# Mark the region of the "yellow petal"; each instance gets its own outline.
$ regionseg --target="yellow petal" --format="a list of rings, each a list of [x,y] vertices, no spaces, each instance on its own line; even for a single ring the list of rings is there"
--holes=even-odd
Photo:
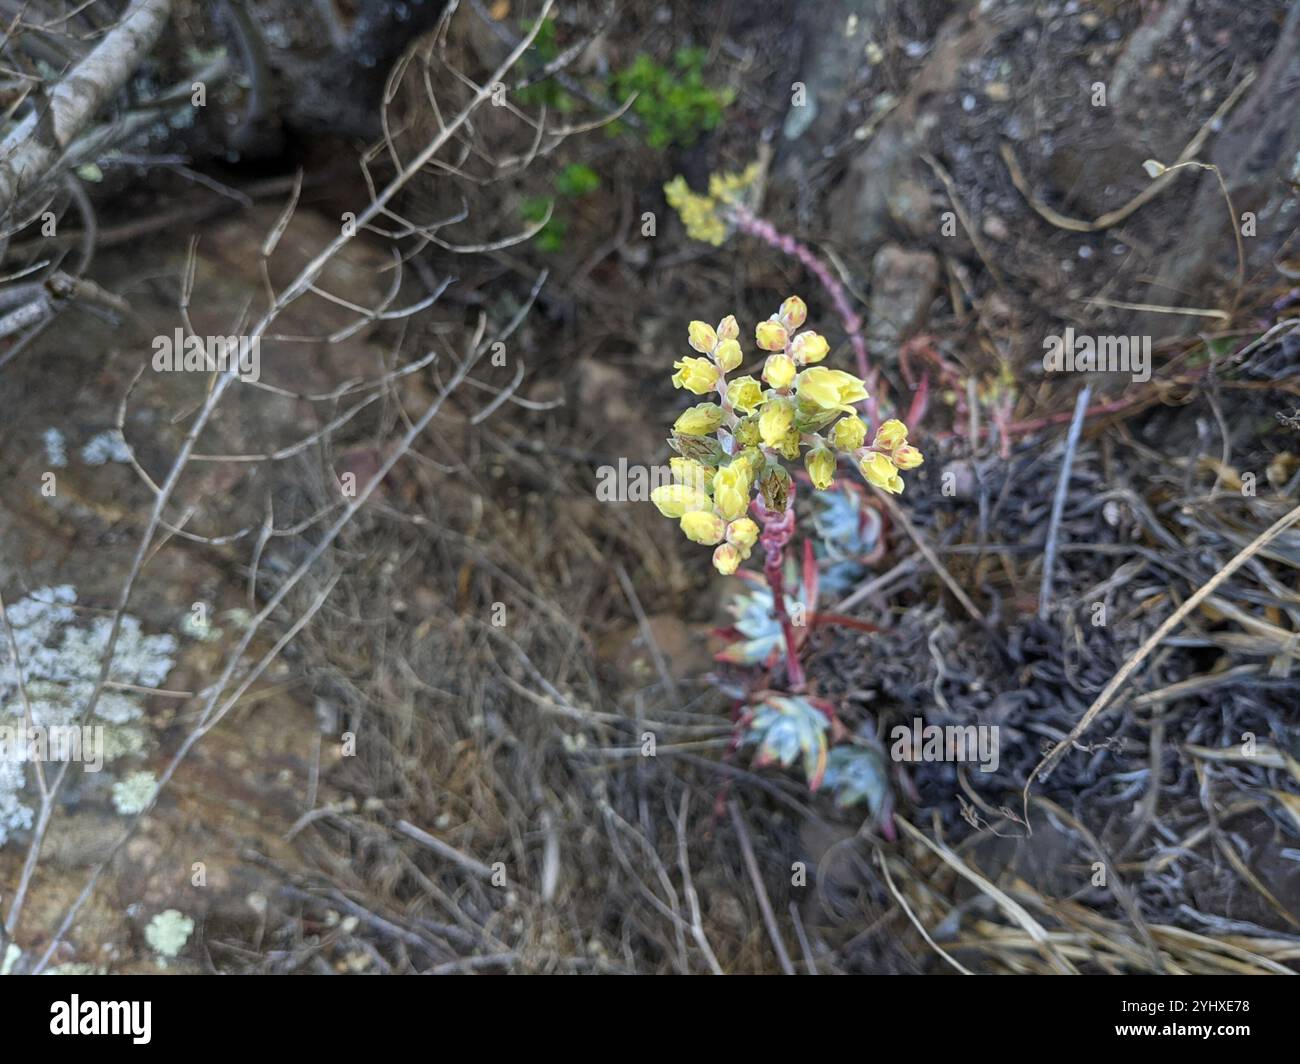
[[[790,296],[781,304],[779,315],[782,322],[789,330],[797,329],[805,323],[807,316],[807,307],[804,301],[798,296]]]
[[[864,456],[859,465],[859,469],[866,480],[872,485],[887,491],[894,492],[893,483],[897,476],[897,469],[892,461],[885,455],[878,452],[871,452]]]
[[[840,450],[852,452],[864,445],[867,429],[865,423],[859,418],[855,416],[848,416],[839,420],[834,426],[831,433],[831,439],[834,445]]]
[[[764,404],[759,420],[760,437],[767,446],[778,447],[793,424],[794,411],[792,405],[788,401],[772,401]]]
[[[923,464],[924,460],[922,453],[916,448],[907,444],[903,444],[894,451],[893,460],[900,470],[913,470]]]
[[[828,489],[833,481],[836,469],[836,459],[834,453],[827,448],[821,447],[809,451],[805,457],[805,465],[810,478],[815,488],[822,490]]]
[[[684,388],[697,395],[706,394],[714,390],[721,372],[709,359],[688,357],[674,362],[674,368],[678,370],[671,380],[676,388]]]
[[[739,343],[734,339],[722,340],[713,353],[713,357],[720,368],[725,372],[731,372],[740,366],[743,356]]]
[[[827,410],[838,409],[851,413],[853,409],[852,404],[867,398],[867,393],[863,382],[849,373],[815,365],[799,374],[796,390],[800,400],[812,406]]]
[[[758,408],[762,400],[762,388],[758,381],[751,376],[743,376],[730,381],[727,388],[727,397],[733,408],[740,411],[748,413]]]
[[[731,544],[723,543],[716,548],[713,555],[713,563],[718,572],[728,576],[734,574],[739,566],[742,559],[741,552]]]
[[[660,485],[651,492],[651,500],[663,515],[670,518],[678,519],[688,512],[707,508],[709,504],[708,496],[701,490],[682,484]]]
[[[907,426],[898,419],[890,419],[882,424],[877,431],[875,439],[875,445],[885,451],[892,451],[900,445],[906,442],[908,431]]]
[[[804,332],[797,335],[791,343],[791,354],[801,364],[812,364],[820,362],[825,358],[829,351],[829,344],[823,336],[814,332]]]
[[[727,528],[726,539],[730,543],[745,551],[751,548],[757,540],[759,533],[758,525],[746,516],[731,522]]]
[[[680,415],[674,424],[674,431],[680,435],[703,436],[713,433],[723,422],[725,414],[720,405],[713,403],[702,403],[689,408]]]
[[[718,337],[713,327],[702,321],[695,320],[689,324],[688,333],[690,346],[695,350],[703,354],[710,354],[718,344]]]
[[[783,353],[777,353],[769,356],[765,364],[763,372],[763,379],[774,389],[783,390],[789,387],[797,372],[797,368],[793,359]]]
[[[768,320],[758,324],[756,328],[756,342],[760,349],[772,352],[781,351],[785,349],[788,334],[785,328],[778,321]]]
[[[726,524],[717,514],[703,510],[686,512],[681,518],[680,527],[689,540],[705,545],[715,545],[721,541],[725,533]]]

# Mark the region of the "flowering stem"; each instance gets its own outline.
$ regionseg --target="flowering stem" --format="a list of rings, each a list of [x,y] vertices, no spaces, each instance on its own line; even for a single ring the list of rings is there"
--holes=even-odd
[[[794,484],[790,485],[787,509],[783,513],[768,509],[759,497],[752,504],[762,527],[759,541],[765,552],[764,575],[772,594],[774,615],[780,625],[786,646],[786,668],[788,685],[792,692],[800,692],[806,687],[806,679],[800,659],[794,627],[785,603],[784,570],[784,550],[792,538],[795,529]]]
[[[862,321],[854,310],[845,287],[823,262],[807,247],[789,236],[778,231],[772,223],[756,215],[743,206],[736,204],[731,206],[731,214],[737,229],[765,242],[785,254],[796,259],[815,277],[830,296],[855,353],[859,377],[866,383],[870,396],[866,404],[867,412],[873,424],[879,421],[879,413],[875,372],[871,367],[862,331]]]

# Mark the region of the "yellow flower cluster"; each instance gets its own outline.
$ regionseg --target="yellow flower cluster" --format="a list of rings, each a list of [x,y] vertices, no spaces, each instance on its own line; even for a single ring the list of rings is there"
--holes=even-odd
[[[871,448],[866,448],[858,455],[860,472],[869,483],[889,493],[901,494],[905,485],[899,472],[916,468],[923,464],[924,458],[920,451],[907,443],[908,429],[904,423],[895,418],[881,424]]]
[[[740,201],[757,180],[761,171],[758,162],[737,173],[711,175],[708,195],[694,193],[680,175],[664,186],[667,201],[680,215],[690,238],[718,246],[726,239],[730,227],[726,215],[726,207]]]
[[[714,547],[714,566],[724,574],[732,574],[749,555],[759,536],[758,525],[746,515],[756,494],[768,510],[783,512],[788,506],[791,477],[781,462],[803,458],[808,477],[819,491],[832,485],[841,452],[853,456],[867,482],[893,494],[904,490],[900,471],[916,468],[924,461],[919,451],[907,443],[907,426],[894,419],[881,424],[871,445],[866,447],[868,427],[855,411],[855,405],[868,397],[863,381],[849,373],[819,365],[829,353],[829,342],[815,331],[799,331],[808,317],[804,300],[791,295],[772,317],[755,328],[755,344],[768,354],[759,379],[749,375],[727,379],[743,362],[737,320],[729,315],[715,327],[695,320],[688,327],[688,344],[697,354],[674,361],[673,386],[714,399],[694,405],[677,418],[670,443],[680,456],[671,460],[673,483],[656,488],[650,497],[662,514],[679,521],[683,533],[694,542]]]

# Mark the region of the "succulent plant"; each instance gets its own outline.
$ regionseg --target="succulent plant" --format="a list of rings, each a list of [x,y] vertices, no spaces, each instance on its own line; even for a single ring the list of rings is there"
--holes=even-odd
[[[865,801],[874,817],[878,817],[887,806],[890,793],[886,767],[882,755],[875,748],[845,742],[829,751],[823,783],[834,796],[835,804],[841,808],[847,808]]]
[[[744,743],[758,745],[755,765],[759,767],[774,763],[787,767],[800,757],[810,791],[816,791],[821,784],[827,765],[827,733],[831,725],[827,714],[806,698],[792,695],[770,694],[752,707],[745,729]]]
[[[715,656],[718,661],[745,666],[775,668],[785,660],[786,648],[781,624],[774,610],[773,591],[756,575],[743,570],[738,574],[748,586],[746,590],[733,596],[726,607],[735,619],[731,627],[718,633],[730,641],[728,646]],[[786,558],[785,587],[794,591],[784,595],[787,614],[806,620],[810,616],[812,604],[807,602],[794,558]]]
[[[897,494],[904,490],[902,471],[915,469],[925,461],[920,451],[908,443],[908,426],[893,418],[876,427],[874,440],[868,444],[868,426],[857,413],[856,405],[870,399],[864,381],[853,374],[820,364],[831,350],[822,334],[804,329],[809,309],[802,298],[792,295],[782,302],[777,312],[754,326],[754,343],[765,356],[760,380],[750,375],[727,378],[742,367],[741,328],[734,314],[725,316],[714,326],[703,320],[692,320],[687,327],[688,345],[698,354],[674,360],[673,386],[709,400],[695,405],[678,418],[670,444],[684,460],[673,467],[674,483],[656,488],[650,498],[663,515],[680,522],[683,533],[694,542],[714,547],[713,564],[724,576],[736,573],[758,539],[758,527],[745,514],[771,512],[765,522],[775,526],[789,509],[793,495],[790,472],[782,464],[802,458],[811,485],[819,492],[832,488],[840,454],[852,459],[866,482],[883,492]],[[781,547],[789,540],[789,533],[779,538]]]
[[[847,484],[837,490],[815,494],[813,500],[814,543],[818,561],[821,588],[831,596],[843,595],[862,579],[869,567],[880,555],[883,547],[881,536],[882,522],[878,510],[868,504],[864,495],[855,485]]]

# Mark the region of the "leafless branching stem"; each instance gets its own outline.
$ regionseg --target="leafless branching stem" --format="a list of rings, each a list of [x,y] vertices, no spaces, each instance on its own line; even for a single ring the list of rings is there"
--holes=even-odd
[[[9,215],[24,195],[36,187],[59,160],[91,118],[121,88],[157,40],[171,13],[171,0],[139,0],[111,32],[62,79],[48,95],[48,107],[38,106],[0,142],[0,217]]]

